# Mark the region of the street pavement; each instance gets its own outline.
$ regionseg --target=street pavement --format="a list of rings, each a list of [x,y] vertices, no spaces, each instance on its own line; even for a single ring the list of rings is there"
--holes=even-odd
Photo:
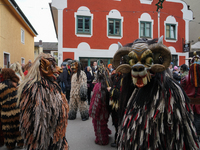
[[[109,119],[108,126],[112,133],[109,137],[109,144],[105,146],[95,144],[95,135],[93,126],[92,122],[92,118],[86,121],[82,121],[80,115],[80,114],[78,111],[76,120],[68,120],[68,124],[66,133],[66,137],[68,141],[69,145],[69,150],[117,150],[109,145],[114,141],[114,135],[115,131],[114,126],[112,126],[111,116]],[[8,149],[4,146],[0,148],[0,150],[6,150]],[[24,149],[17,149],[17,148],[14,150],[26,150]]]

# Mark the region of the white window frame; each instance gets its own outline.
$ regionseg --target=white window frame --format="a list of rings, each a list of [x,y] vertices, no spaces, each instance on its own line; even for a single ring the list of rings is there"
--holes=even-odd
[[[154,0],[140,0],[140,3],[145,4],[149,4],[150,6],[153,1]]]
[[[168,42],[173,42],[173,43],[177,42],[178,38],[178,23],[174,17],[172,16],[168,16],[164,22],[164,27],[165,31],[164,29],[165,37],[165,41]],[[175,31],[176,29],[175,34],[175,39],[167,39],[166,36],[166,25],[168,24],[175,25]]]
[[[25,30],[21,28],[21,43],[23,43],[24,45],[25,41]]]
[[[154,20],[150,18],[152,17],[147,13],[143,13],[139,19],[138,18],[138,22],[139,26],[138,24],[139,28],[138,37],[141,38],[140,35],[141,35],[140,32],[141,31],[140,27],[140,23],[143,22],[150,22],[151,24],[151,37],[147,38],[148,39],[152,39],[153,37],[153,30]]]
[[[8,56],[9,59],[8,62],[10,62],[10,53],[6,52],[3,52],[3,68],[4,66],[4,54],[8,54],[9,58]],[[7,67],[8,67],[8,66],[7,65]]]
[[[75,21],[75,35],[78,37],[92,37],[93,33],[93,14],[91,14],[89,9],[87,7],[83,6],[82,6],[78,8],[77,12],[74,13]],[[87,16],[88,16],[92,19],[90,21],[91,25],[90,23],[91,30],[90,28],[90,34],[81,34],[77,33],[77,28],[78,30],[77,23],[77,16],[84,16],[82,17]]]
[[[21,64],[25,64],[25,58],[23,57],[21,57]]]
[[[107,28],[106,29],[107,37],[111,39],[121,39],[123,36],[123,18],[118,10],[114,9],[113,10],[112,9],[106,17],[106,24]],[[109,21],[108,23],[109,19],[114,19],[121,20],[120,23],[121,23],[120,26],[121,31],[119,32],[121,33],[120,36],[110,35],[109,34]]]

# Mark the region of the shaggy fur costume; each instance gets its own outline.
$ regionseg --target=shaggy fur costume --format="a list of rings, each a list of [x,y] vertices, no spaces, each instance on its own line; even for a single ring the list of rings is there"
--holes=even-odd
[[[151,82],[142,88],[135,88],[131,82],[131,76],[129,73],[124,80],[124,84],[125,86],[122,92],[122,95],[130,95],[125,99],[129,101],[125,102],[123,107],[125,108],[121,124],[119,129],[118,140],[119,143],[118,148],[119,150],[124,149],[130,150],[135,149],[165,149],[169,150],[178,149],[183,149],[188,150],[197,149],[197,143],[198,143],[195,129],[192,122],[193,118],[193,113],[190,107],[189,103],[189,99],[178,83],[168,76],[166,72],[156,74],[152,79]],[[133,89],[131,93],[125,91],[127,89]]]
[[[17,99],[17,88],[13,86],[11,80],[7,80],[9,79],[5,80],[1,83],[0,84],[0,101],[1,115],[1,119],[2,129],[4,137],[4,142],[7,148],[10,149],[14,149],[17,142],[17,146],[22,147],[23,147],[23,140],[21,136],[21,134],[19,130],[19,123],[20,111],[19,107],[16,107]],[[0,145],[3,144],[2,142]],[[2,138],[1,141],[3,141]],[[14,71],[13,72],[14,74]]]
[[[107,135],[111,134],[110,128],[109,130],[107,125],[109,117],[109,112],[107,108],[108,108],[106,102],[106,97],[104,100],[100,97],[102,96],[101,93],[102,89],[101,88],[101,83],[96,83],[93,90],[93,95],[91,99],[91,102],[89,110],[90,117],[92,117],[92,120],[94,128],[95,136],[96,136],[95,143],[99,144],[100,145],[107,145],[109,142],[109,136]]]
[[[68,103],[64,95],[61,91],[60,87],[55,80],[57,75],[63,71],[56,64],[55,60],[50,54],[46,54],[42,53],[37,57],[32,66],[29,70],[29,72],[25,78],[20,85],[18,91],[18,102],[20,102],[21,115],[20,116],[20,127],[22,135],[24,139],[24,143],[27,150],[68,150],[68,145],[67,141],[65,137],[66,129],[68,122],[67,123],[69,107],[68,109]]]
[[[75,73],[72,75],[71,84],[70,101],[69,108],[70,108],[69,115],[69,119],[74,120],[72,119],[76,119],[77,110],[79,109],[81,116],[81,118],[87,120],[89,117],[88,110],[87,101],[82,101],[80,96],[81,94],[81,88],[83,88],[87,90],[87,78],[85,72],[81,70],[80,72],[79,79],[77,77],[77,73]],[[85,93],[87,96],[87,91]]]
[[[20,116],[21,128],[22,134],[25,140],[25,144],[28,150],[68,150],[68,144],[65,138],[66,129],[67,125],[68,110],[69,110],[67,101],[63,93],[61,93],[61,89],[58,84],[54,81],[49,80],[42,77],[41,81],[36,82],[29,87],[29,81],[25,86],[21,96],[20,109],[21,107],[21,118]]]
[[[170,77],[168,68],[171,61],[171,54],[169,48],[162,44],[162,38],[160,38],[157,43],[149,44],[154,41],[149,41],[146,39],[138,39],[134,41],[130,47],[121,47],[116,53],[113,60],[114,64],[119,64],[119,67],[115,70],[120,70],[126,74],[123,80],[121,97],[120,102],[122,102],[120,105],[121,113],[119,130],[118,135],[118,149],[121,150],[180,150],[198,150],[198,143],[196,131],[193,122],[193,112],[189,104],[189,99],[181,87],[180,84]],[[120,64],[120,55],[126,55],[127,61],[125,59],[125,64]]]
[[[121,73],[115,73],[117,74],[113,74],[111,80],[113,81],[113,85],[110,91],[110,95],[109,106],[111,107],[111,111],[112,121],[115,128],[115,139],[114,143],[116,143],[117,134],[118,130],[118,125],[119,109],[119,101],[120,97],[121,89],[123,78]]]

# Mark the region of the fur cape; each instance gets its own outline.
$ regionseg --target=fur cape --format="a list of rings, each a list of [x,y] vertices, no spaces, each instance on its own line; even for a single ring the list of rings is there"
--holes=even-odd
[[[0,83],[0,104],[1,118],[0,116],[1,121],[0,126],[1,124],[2,126],[2,130],[4,137],[4,142],[9,150],[15,148],[16,142],[18,146],[23,147],[23,140],[21,136],[21,134],[19,130],[19,123],[20,111],[19,107],[16,107],[17,99],[17,88],[12,85],[12,81],[8,79],[7,79]],[[2,139],[0,142],[3,141]],[[2,144],[1,142],[0,145]],[[0,127],[1,129],[1,126]]]
[[[197,138],[196,131],[193,124],[193,113],[189,104],[189,99],[178,83],[171,78],[170,78],[168,73],[165,70],[164,72],[155,74],[147,85],[141,88],[138,88],[134,86],[131,80],[131,73],[127,74],[124,78],[122,88],[121,110],[123,110],[121,116],[121,123],[119,127],[118,138],[118,150],[142,150],[146,149],[151,150],[173,150],[177,149],[194,150],[198,149],[198,142]]]
[[[25,145],[28,150],[68,150],[68,144],[65,138],[66,129],[67,125],[68,112],[69,110],[67,101],[58,84],[54,81],[49,80],[41,76],[41,81],[34,82],[29,88],[29,83],[31,80],[24,86],[21,97],[20,103],[21,113],[20,120],[21,124],[20,126],[23,137],[25,140]]]

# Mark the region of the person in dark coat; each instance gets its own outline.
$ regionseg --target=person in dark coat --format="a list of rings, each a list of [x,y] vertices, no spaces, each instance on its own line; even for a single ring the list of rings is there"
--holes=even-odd
[[[178,82],[180,82],[181,81],[181,77],[179,71],[178,72],[178,67],[176,66],[174,66],[173,74],[173,78]]]
[[[70,95],[71,83],[71,77],[70,75],[71,73],[66,66],[63,65],[65,64],[61,64],[61,66],[63,70],[63,72],[61,73],[57,79],[57,82],[60,86],[63,92],[64,93],[66,94],[66,98],[67,98],[69,104],[70,99]]]
[[[88,93],[87,91],[88,99],[88,105],[90,105],[91,94],[92,88],[93,90],[93,86],[92,82],[94,78],[93,73],[92,75],[92,70],[90,66],[86,66],[88,67],[85,67],[85,72],[87,77],[87,81]]]

